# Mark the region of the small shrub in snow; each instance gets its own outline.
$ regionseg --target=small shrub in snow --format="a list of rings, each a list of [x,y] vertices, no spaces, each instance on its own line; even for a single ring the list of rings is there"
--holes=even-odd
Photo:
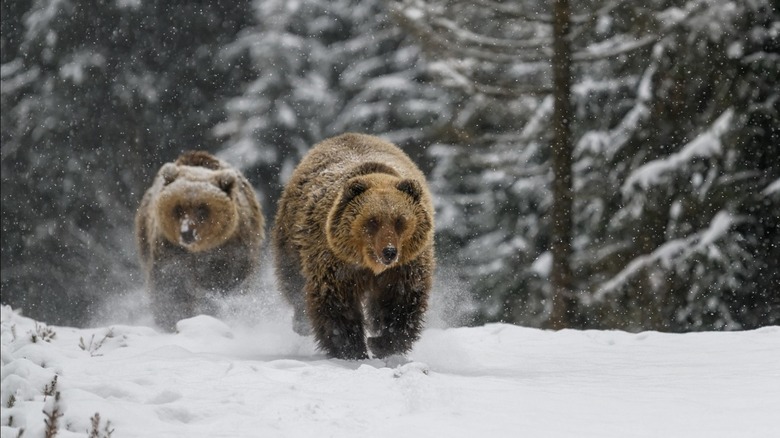
[[[105,425],[102,429],[100,428],[101,418],[99,413],[95,413],[93,417],[90,418],[91,423],[91,427],[88,433],[88,438],[111,438],[112,434],[115,430],[111,428],[111,422],[107,420]]]
[[[58,375],[55,375],[52,380],[49,384],[45,385],[43,392],[44,397],[44,401],[45,401],[47,396],[48,397],[54,395],[58,397],[59,393],[57,390],[57,387]]]
[[[45,434],[45,438],[51,438],[55,437],[58,432],[58,419],[64,415],[60,411],[59,401],[60,397],[60,392],[56,392],[54,395],[54,400],[48,412],[46,408],[44,408],[43,412],[45,416],[44,421],[46,425]],[[56,375],[55,378],[56,381]]]
[[[113,328],[109,328],[106,334],[99,341],[95,342],[95,335],[93,334],[90,339],[88,343],[85,343],[84,338],[80,337],[79,347],[83,350],[89,352],[92,357],[101,355],[96,353],[103,345],[105,341],[109,338],[113,338]]]
[[[31,341],[36,344],[39,340],[46,342],[51,342],[56,336],[56,332],[49,327],[43,324],[38,324],[36,321],[34,331],[28,332],[30,333]]]

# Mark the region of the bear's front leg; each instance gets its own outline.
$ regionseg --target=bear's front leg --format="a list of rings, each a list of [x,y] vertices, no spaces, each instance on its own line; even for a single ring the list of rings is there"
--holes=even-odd
[[[419,338],[424,322],[424,314],[427,308],[428,297],[432,284],[430,269],[416,261],[410,264],[386,271],[376,277],[376,284],[368,302],[368,315],[371,329],[375,336],[368,338],[368,346],[375,357],[382,358],[395,354],[404,354],[410,351],[415,341]]]
[[[342,285],[338,286],[323,280],[308,283],[306,287],[308,311],[310,316],[316,340],[321,348],[331,357],[352,360],[366,359],[368,357],[365,342],[363,317],[359,295],[355,290],[351,290]]]
[[[194,315],[194,301],[189,287],[190,281],[182,275],[182,268],[178,263],[170,262],[154,267],[151,273],[150,292],[151,309],[154,317],[155,323],[161,328],[168,331],[174,331],[176,323],[180,320]]]
[[[276,269],[276,277],[278,281],[279,288],[285,298],[292,306],[294,311],[293,322],[293,328],[296,333],[302,336],[306,336],[312,333],[312,327],[307,312],[305,285],[306,281],[301,272],[302,268],[299,255],[289,244],[275,242],[276,248],[275,247],[276,255],[275,259]],[[277,239],[284,239],[284,237],[277,237]],[[281,241],[286,242],[286,239]]]

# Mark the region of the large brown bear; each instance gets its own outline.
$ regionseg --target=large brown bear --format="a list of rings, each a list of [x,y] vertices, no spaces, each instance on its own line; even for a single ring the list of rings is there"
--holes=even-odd
[[[318,345],[331,357],[350,359],[368,358],[367,346],[376,358],[408,352],[420,334],[434,270],[433,207],[423,174],[404,152],[392,144],[373,136],[357,134],[346,134],[320,142],[304,158],[294,172],[281,197],[272,235],[277,275],[282,292],[294,308],[294,329],[304,335],[313,327]],[[370,335],[365,338],[366,324]]]
[[[253,189],[241,173],[224,162],[205,152],[193,151],[181,155],[175,162],[165,164],[159,171],[153,184],[144,195],[136,215],[136,238],[141,261],[145,272],[155,321],[162,328],[173,329],[178,320],[203,312],[211,313],[209,297],[238,289],[258,270],[261,243],[264,237],[264,217]]]

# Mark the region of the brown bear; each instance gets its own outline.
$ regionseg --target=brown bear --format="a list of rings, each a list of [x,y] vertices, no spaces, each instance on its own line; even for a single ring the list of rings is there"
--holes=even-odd
[[[210,297],[239,289],[258,269],[261,243],[264,237],[264,217],[253,189],[241,173],[226,163],[205,152],[193,151],[182,154],[175,162],[163,164],[150,188],[145,193],[135,218],[136,239],[140,257],[146,276],[155,321],[162,328],[172,330],[178,320],[203,312],[212,313]]]
[[[368,357],[367,346],[375,358],[408,352],[419,337],[431,287],[435,263],[433,235],[434,229],[433,206],[424,175],[403,151],[394,145],[373,136],[349,133],[320,142],[306,155],[295,170],[280,199],[272,236],[276,271],[282,293],[294,307],[294,329],[304,335],[313,328],[318,346],[333,358],[362,359]]]

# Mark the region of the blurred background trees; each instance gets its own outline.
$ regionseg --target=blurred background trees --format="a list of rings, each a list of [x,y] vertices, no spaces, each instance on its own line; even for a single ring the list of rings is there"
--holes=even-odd
[[[580,2],[571,5],[566,52],[571,52],[572,76],[569,90],[561,90],[552,71],[557,67],[554,27],[559,2],[431,1],[406,0],[394,3],[401,22],[418,36],[445,84],[466,91],[485,108],[471,111],[497,117],[491,106],[504,107],[503,117],[484,127],[472,123],[467,129],[483,142],[479,148],[436,146],[443,157],[432,175],[443,177],[440,194],[446,210],[462,214],[440,226],[439,233],[460,247],[458,259],[477,297],[483,297],[479,320],[509,320],[543,326],[556,311],[553,303],[564,290],[556,290],[551,280],[557,269],[552,248],[564,235],[555,231],[556,179],[554,157],[557,129],[554,113],[556,94],[568,94],[575,111],[570,124],[573,199],[569,264],[572,308],[566,326],[679,330],[754,326],[755,320],[744,317],[760,307],[768,321],[776,321],[778,277],[765,247],[758,252],[743,231],[772,232],[777,243],[778,193],[766,188],[779,178],[777,159],[756,167],[755,154],[778,156],[777,37],[777,13],[768,2]],[[449,184],[463,168],[471,176],[465,184]],[[484,209],[486,217],[466,213],[471,209]],[[773,119],[774,127],[759,121]]]
[[[256,187],[269,219],[286,178],[309,147],[323,138],[350,130],[378,134],[403,146],[427,171],[437,204],[437,242],[440,265],[458,276],[476,302],[472,323],[499,321],[549,327],[557,296],[565,304],[559,327],[686,330],[751,328],[780,322],[780,92],[780,15],[771,0],[650,1],[594,0],[571,3],[558,45],[553,45],[557,1],[358,0],[259,0],[249,3],[129,1],[107,2],[40,1],[2,3],[2,301],[50,323],[82,325],[101,301],[143,284],[132,243],[132,219],[137,203],[159,166],[187,149],[208,149],[241,168]],[[554,207],[564,205],[554,183],[567,179],[571,192],[568,219],[554,221]],[[571,62],[568,86],[555,83],[556,53]],[[569,159],[570,176],[554,171],[556,152]],[[572,114],[556,124],[556,103],[568,100]],[[562,264],[569,273],[563,288],[551,280]],[[568,249],[551,250],[562,239],[568,239]],[[562,128],[569,148],[560,149]]]
[[[239,58],[232,64],[217,63],[212,53],[229,42],[251,22],[248,3],[223,4],[206,1],[72,1],[38,0],[31,2],[2,2],[2,31],[2,237],[2,301],[24,310],[29,315],[53,323],[84,324],[99,301],[140,282],[132,238],[134,213],[142,195],[162,162],[174,159],[182,151],[195,148],[214,149],[219,145],[211,133],[214,125],[224,119],[226,98],[237,93],[248,72]]]
[[[247,56],[251,61],[253,77],[227,105],[227,119],[215,127],[214,133],[224,143],[219,155],[240,167],[260,191],[265,211],[272,215],[284,183],[307,150],[314,144],[328,137],[349,131],[377,133],[401,146],[418,161],[425,159],[423,146],[435,140],[451,116],[451,98],[431,83],[419,50],[389,18],[381,0],[307,0],[292,2],[281,0],[255,1],[255,23],[241,31],[237,38],[220,51],[219,56],[229,62],[238,57]]]

